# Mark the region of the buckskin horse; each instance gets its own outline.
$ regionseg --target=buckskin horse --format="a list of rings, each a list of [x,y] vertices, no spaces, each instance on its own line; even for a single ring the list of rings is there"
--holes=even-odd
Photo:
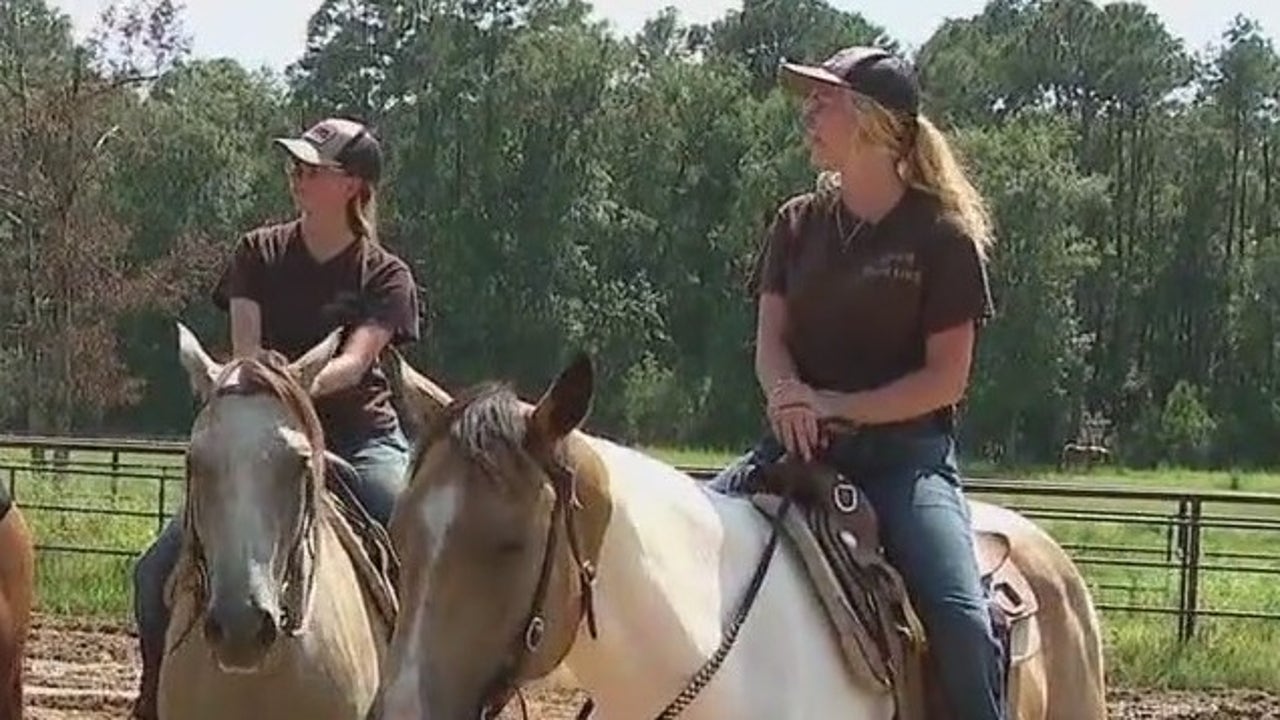
[[[377,702],[368,720],[428,717],[437,720],[495,717],[527,683],[565,665],[592,697],[598,718],[779,719],[829,717],[891,720],[897,711],[894,691],[851,669],[831,612],[820,598],[819,583],[791,544],[778,542],[778,525],[751,499],[716,494],[665,462],[581,430],[594,387],[591,363],[580,354],[551,384],[535,405],[524,403],[503,384],[480,384],[454,399],[402,360],[400,384],[422,420],[409,485],[391,518],[390,533],[401,563],[400,609]],[[984,563],[1004,567],[1035,594],[1035,610],[1022,618],[1018,631],[1035,639],[1021,645],[1012,676],[1019,686],[1011,718],[1061,720],[1105,718],[1104,680],[1097,618],[1087,587],[1066,554],[1048,535],[1017,514],[989,505],[974,521],[985,526]]]
[[[394,591],[366,553],[348,509],[329,489],[325,478],[340,461],[326,454],[318,418],[304,388],[339,347],[336,332],[290,364],[274,353],[216,364],[186,327],[179,324],[179,355],[202,404],[192,428],[188,452],[182,553],[165,587],[173,610],[166,637],[167,656],[161,666],[158,706],[160,717],[187,720],[239,717],[309,720],[357,720],[364,717],[374,695],[394,616]]]
[[[33,535],[21,511],[13,502],[7,487],[0,485],[0,694],[0,720],[20,720],[23,716],[23,664],[25,647],[30,629],[30,618],[34,595],[35,556]]]

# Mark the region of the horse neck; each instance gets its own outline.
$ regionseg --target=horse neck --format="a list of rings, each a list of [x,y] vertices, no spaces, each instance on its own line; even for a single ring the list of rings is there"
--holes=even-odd
[[[726,608],[735,602],[766,538],[753,512],[743,501],[706,492],[689,475],[644,454],[598,439],[590,441],[607,469],[611,514],[601,547],[594,601],[599,633],[594,641],[583,629],[565,662],[596,699],[611,705],[641,707],[671,689],[665,685],[648,689],[645,677],[659,683],[670,677],[670,667],[697,667],[705,655],[705,639],[718,640]]]

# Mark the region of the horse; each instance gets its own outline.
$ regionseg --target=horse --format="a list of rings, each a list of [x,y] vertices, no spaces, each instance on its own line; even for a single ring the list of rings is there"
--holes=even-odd
[[[187,476],[181,556],[165,587],[173,611],[166,635],[167,655],[161,667],[158,696],[159,717],[192,720],[234,717],[268,717],[279,720],[359,720],[372,703],[393,618],[387,618],[360,579],[364,561],[351,541],[352,532],[324,487],[328,463],[322,431],[306,387],[337,349],[340,337],[337,330],[292,363],[272,352],[219,364],[210,358],[194,334],[179,322],[179,356],[202,405],[194,421],[186,456]]]
[[[0,486],[0,689],[0,720],[20,720],[23,716],[23,665],[26,642],[29,636],[34,595],[35,571],[35,554],[33,534],[21,511],[13,502],[7,488]]]
[[[528,683],[564,668],[589,693],[596,718],[621,719],[685,716],[694,720],[837,717],[889,720],[895,716],[894,695],[849,671],[813,585],[795,551],[771,534],[771,520],[748,499],[717,493],[671,464],[582,429],[593,392],[594,375],[589,357],[580,354],[559,373],[534,404],[524,402],[504,383],[482,383],[453,398],[401,360],[402,385],[422,423],[407,487],[388,526],[401,565],[400,608],[377,701],[366,720],[492,718]],[[982,522],[997,522],[1010,539],[1010,560],[1017,563],[1038,597],[1039,651],[1019,663],[1018,720],[1079,720],[1105,718],[1105,693],[1098,620],[1085,582],[1060,546],[1034,524],[1011,511],[993,507]]]
[[[1106,446],[1069,442],[1063,446],[1060,454],[1059,465],[1060,470],[1082,467],[1087,470],[1098,464],[1109,462],[1111,458],[1111,452]]]

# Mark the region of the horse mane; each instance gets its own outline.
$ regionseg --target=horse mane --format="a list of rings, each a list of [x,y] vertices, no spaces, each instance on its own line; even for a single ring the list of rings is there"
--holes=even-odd
[[[528,420],[521,401],[509,384],[501,382],[484,382],[465,389],[445,408],[440,419],[428,429],[422,442],[418,444],[417,455],[412,464],[411,476],[415,476],[429,447],[442,440],[449,439],[472,462],[480,466],[492,480],[501,481],[504,476],[499,470],[500,458],[526,454],[530,450],[526,445]],[[540,465],[564,465],[564,448],[558,444],[546,458],[533,458]]]

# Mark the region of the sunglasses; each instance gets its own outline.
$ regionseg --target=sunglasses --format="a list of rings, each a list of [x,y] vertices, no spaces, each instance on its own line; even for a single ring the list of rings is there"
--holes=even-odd
[[[285,173],[294,178],[309,178],[315,176],[328,174],[332,175],[347,176],[346,172],[339,168],[323,166],[311,165],[292,158],[285,161]]]

